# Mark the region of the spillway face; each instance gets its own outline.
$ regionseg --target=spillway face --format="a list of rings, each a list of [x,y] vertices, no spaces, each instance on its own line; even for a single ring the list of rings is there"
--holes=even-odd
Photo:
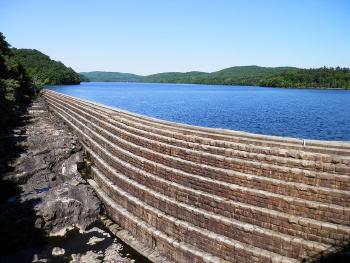
[[[350,143],[309,141],[190,126],[157,120],[81,100],[51,91],[43,91],[50,109],[72,128],[90,154],[93,160],[92,172],[94,188],[104,203],[108,215],[138,241],[150,249],[159,252],[172,262],[303,262],[316,260],[349,244],[350,236]]]

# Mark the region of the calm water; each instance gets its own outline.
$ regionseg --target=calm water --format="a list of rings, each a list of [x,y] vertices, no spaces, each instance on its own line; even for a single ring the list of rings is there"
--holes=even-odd
[[[48,88],[66,94],[120,108],[130,111],[166,120],[202,126],[246,131],[255,133],[313,139],[338,140],[350,141],[350,91],[343,90],[289,89],[237,86],[205,85],[181,84],[112,83],[100,83],[96,82],[70,86],[52,86]]]

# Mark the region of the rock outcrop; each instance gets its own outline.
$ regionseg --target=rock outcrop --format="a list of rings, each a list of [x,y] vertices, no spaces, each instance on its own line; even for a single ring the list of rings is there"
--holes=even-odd
[[[41,242],[50,234],[54,234],[75,226],[84,229],[97,220],[101,209],[101,204],[90,185],[82,177],[79,171],[84,165],[82,148],[74,135],[68,131],[66,126],[53,115],[48,112],[45,101],[39,97],[22,117],[26,119],[24,126],[16,129],[7,137],[12,139],[8,144],[15,143],[16,147],[7,150],[12,152],[14,148],[19,152],[6,164],[2,164],[2,186],[11,185],[19,188],[1,204],[0,221],[6,224],[1,226],[7,235],[6,240],[10,239],[8,247],[12,250]],[[6,149],[1,149],[3,154],[7,154]],[[36,238],[37,234],[43,238]],[[16,244],[11,242],[17,239]]]

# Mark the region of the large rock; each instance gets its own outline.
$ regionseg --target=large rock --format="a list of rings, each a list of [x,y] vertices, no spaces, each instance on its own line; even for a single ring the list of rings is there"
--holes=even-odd
[[[38,214],[43,218],[42,227],[49,232],[58,232],[65,228],[73,226],[77,226],[82,229],[84,229],[96,220],[100,212],[100,202],[89,185],[79,183],[77,180],[72,184],[66,182],[55,187],[49,190],[43,198],[41,203],[37,206]],[[75,185],[77,181],[78,185]]]
[[[69,178],[71,178],[77,175],[80,168],[82,168],[83,164],[83,157],[80,151],[76,153],[72,154],[69,158],[64,161],[61,166],[61,174],[66,177]]]
[[[0,184],[1,188],[0,217],[0,223],[4,226],[0,232],[0,250],[1,254],[12,253],[21,248],[40,244],[45,242],[48,236],[55,232],[76,226],[85,228],[96,220],[100,211],[100,202],[91,188],[81,176],[79,171],[83,164],[83,152],[76,136],[70,132],[60,119],[48,112],[45,101],[39,98],[23,116],[22,126],[14,129],[0,139]]]

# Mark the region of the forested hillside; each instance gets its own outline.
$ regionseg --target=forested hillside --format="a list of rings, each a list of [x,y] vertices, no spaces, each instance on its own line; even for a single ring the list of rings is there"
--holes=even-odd
[[[98,71],[94,71],[92,72],[81,72],[80,74],[85,77],[90,81],[97,82],[138,82],[141,80],[142,76],[137,75],[128,73],[110,72]]]
[[[35,95],[36,89],[31,80],[25,69],[22,65],[18,63],[10,47],[2,33],[0,31],[0,133],[7,124],[8,126],[8,121],[11,121],[12,112],[18,108],[25,105],[30,102],[31,98]]]
[[[301,69],[296,71],[290,72],[286,72],[273,76],[268,77],[261,80],[259,85],[263,86],[276,87],[288,87],[305,88],[303,87],[312,88],[322,88],[345,89],[350,89],[350,68],[325,68],[313,69]]]
[[[174,73],[163,73],[146,76],[141,81],[148,82],[161,82],[184,83],[216,84],[235,85],[259,85],[262,79],[270,76],[274,76],[284,72],[294,71],[298,69],[295,68],[287,67],[272,68],[253,66],[241,66],[237,67],[233,67],[210,73],[200,72]]]
[[[201,79],[208,78],[210,75],[210,73],[195,71],[190,71],[192,72],[187,72],[183,73],[179,72],[170,72],[154,74],[142,77],[142,82],[146,82],[171,83],[197,83]]]
[[[59,62],[51,60],[48,56],[36,50],[11,48],[10,44],[6,40],[4,35],[0,31],[0,128],[5,126],[16,115],[15,112],[23,106],[27,105],[43,85],[48,84],[78,84],[81,80],[81,76],[72,69]]]
[[[2,33],[0,31],[0,106],[3,108],[8,106],[12,104],[21,104],[27,102],[34,92],[34,88],[32,84],[31,80],[25,69],[22,65],[18,63],[10,47]]]
[[[210,73],[196,71],[183,73],[179,72],[169,72],[156,74],[145,76],[140,76],[132,74],[115,72],[90,72],[81,73],[92,81],[128,81],[139,82],[162,83],[186,83],[209,84],[240,85],[268,86],[273,87],[319,88],[337,88],[350,89],[350,70],[347,68],[330,68],[306,69],[302,69],[291,67],[277,67],[273,68],[269,67],[249,66],[242,66],[238,67],[233,67]]]
[[[54,84],[79,84],[81,80],[80,75],[70,68],[65,66],[63,63],[56,61],[50,59],[50,57],[34,49],[20,49],[12,48],[12,52],[16,61],[21,64],[26,70],[35,83],[39,85]]]

